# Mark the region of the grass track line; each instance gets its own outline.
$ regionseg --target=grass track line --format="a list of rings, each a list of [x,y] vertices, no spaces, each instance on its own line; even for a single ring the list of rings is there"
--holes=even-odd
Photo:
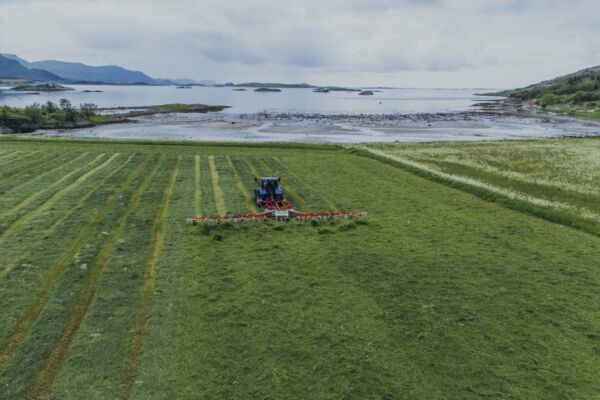
[[[96,214],[95,218],[82,228],[78,235],[72,242],[59,261],[50,269],[46,278],[43,283],[39,294],[34,302],[28,309],[23,316],[15,325],[12,331],[0,349],[0,373],[4,370],[7,365],[10,358],[19,345],[21,344],[33,326],[39,315],[43,309],[64,269],[92,233],[93,227],[102,221],[112,209],[116,200],[128,189],[130,185],[141,173],[150,160],[146,159],[144,163],[140,164],[129,176],[121,189],[113,194],[108,200],[103,208]]]
[[[13,261],[8,263],[0,272],[0,280],[4,278],[17,264],[19,262],[23,259],[23,256],[20,256],[19,258]]]
[[[0,179],[0,183],[4,183],[14,179],[20,176],[28,173],[37,168],[41,168],[47,164],[56,161],[56,153],[46,154],[46,157],[36,159],[24,166],[18,165],[11,171],[7,173],[6,171],[2,173],[3,178]]]
[[[22,201],[11,209],[4,212],[5,213],[0,213],[0,219],[7,215],[19,210],[27,206],[33,202],[45,192],[59,185],[63,182],[68,179],[72,176],[94,164],[104,158],[106,154],[102,153],[93,160],[85,165],[74,170],[65,175],[57,181],[46,187],[34,193]]]
[[[90,197],[98,190],[114,175],[130,163],[130,162],[136,154],[132,154],[124,163],[114,170],[80,199],[76,206],[68,209],[66,213],[42,234],[47,237],[53,234],[57,227],[61,225],[68,217],[81,208]],[[0,271],[0,280],[6,276],[25,256],[21,255],[17,259],[8,262],[6,266]]]
[[[219,178],[217,170],[215,164],[214,156],[208,156],[208,160],[210,171],[214,197],[215,205],[218,214],[222,215],[226,214],[227,210],[224,198],[224,194],[219,184]]]
[[[332,211],[338,208],[336,203],[326,196],[324,195],[312,185],[308,183],[293,171],[282,163],[280,159],[276,157],[270,158],[275,162],[288,173],[295,178],[320,197]]]
[[[45,202],[42,205],[26,214],[17,220],[0,234],[0,243],[4,240],[6,236],[16,231],[38,214],[43,212],[54,206],[56,202],[74,190],[89,178],[113,162],[116,158],[120,157],[120,153],[115,153],[104,162],[85,173],[78,178],[72,183],[54,194]]]
[[[67,213],[54,223],[51,227],[44,231],[44,235],[47,236],[53,234],[56,229],[71,215],[76,211],[82,208],[90,197],[104,185],[110,178],[121,170],[130,163],[133,158],[135,157],[136,153],[134,153],[122,164],[117,168],[111,171],[111,173],[104,178],[95,186],[87,193],[82,197],[76,205],[68,210]]]
[[[2,157],[0,157],[0,160],[2,160],[1,164],[0,162],[0,167],[10,163],[18,159],[22,153],[20,150],[18,150],[11,153],[7,154]],[[10,158],[13,157],[15,158]]]
[[[298,201],[299,204],[303,211],[307,211],[312,209],[304,197],[302,196],[289,186],[286,186],[285,191],[291,195],[294,199]],[[267,164],[264,160],[260,159],[256,159],[270,174],[274,173],[272,167]]]
[[[195,158],[195,181],[194,204],[194,209],[197,216],[201,216],[201,199],[202,195],[201,186],[201,164],[200,155],[195,155],[194,160]]]
[[[164,192],[160,207],[153,224],[151,241],[149,247],[149,254],[144,265],[144,275],[142,307],[139,314],[137,323],[131,343],[130,353],[125,374],[125,381],[120,396],[123,399],[128,399],[139,367],[140,357],[143,347],[147,326],[147,317],[150,311],[155,284],[157,264],[165,242],[166,232],[168,224],[168,217],[169,207],[179,170],[181,159],[180,155]]]
[[[2,193],[5,196],[9,195],[13,193],[23,187],[38,180],[60,168],[65,167],[75,162],[88,155],[90,153],[86,152],[81,154],[80,155],[64,164],[60,164],[48,170],[42,174],[35,176],[26,181],[20,183],[7,191]]]
[[[3,167],[8,164],[27,158],[36,154],[40,152],[38,151],[33,151],[35,152],[27,153],[25,154],[16,158],[8,160],[4,162],[0,163],[0,167]]]
[[[14,151],[4,154],[0,155],[0,160],[2,160],[15,154],[15,153],[19,153],[21,151],[17,150],[14,150]]]
[[[227,161],[229,166],[233,172],[236,183],[238,190],[243,194],[247,208],[253,212],[257,212],[257,208],[252,199],[251,193],[248,189],[244,184],[242,180],[229,155],[226,155]]]
[[[52,349],[43,367],[38,372],[34,383],[28,396],[29,399],[40,399],[45,397],[50,391],[55,378],[62,366],[68,354],[69,349],[80,328],[95,295],[97,283],[113,252],[114,247],[123,230],[126,221],[139,205],[142,195],[150,184],[164,161],[163,156],[150,173],[146,175],[142,183],[129,200],[126,210],[122,213],[112,229],[106,241],[98,253],[96,260],[80,291],[78,300],[73,309],[68,323],[61,336]]]

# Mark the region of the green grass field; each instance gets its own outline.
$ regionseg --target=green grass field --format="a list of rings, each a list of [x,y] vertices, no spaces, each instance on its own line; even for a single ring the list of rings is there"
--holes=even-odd
[[[339,148],[173,144],[169,145],[59,140],[0,140],[0,399],[589,399],[600,398],[600,237],[588,232],[548,221],[425,178],[397,166]],[[598,212],[597,170],[558,176],[551,171],[554,161],[536,168],[523,164],[499,173],[515,161],[502,155],[489,169],[485,151],[468,152],[469,146],[385,146],[375,149],[456,175],[481,170],[476,179],[537,198],[560,188],[560,197],[547,199]],[[250,196],[253,175],[279,175],[290,199],[302,210],[350,209],[369,212],[368,218],[330,223],[251,223],[211,226],[187,226],[184,220],[194,214],[252,211]],[[572,154],[568,143],[548,142],[568,166],[580,168],[571,156],[597,166],[598,140]],[[565,210],[547,208],[560,217]],[[463,153],[470,163],[457,162]],[[585,221],[592,230],[597,221]]]

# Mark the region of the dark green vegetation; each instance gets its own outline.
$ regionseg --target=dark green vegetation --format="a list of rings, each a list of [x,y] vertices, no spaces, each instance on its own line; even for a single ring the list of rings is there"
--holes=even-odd
[[[0,127],[4,126],[15,132],[32,132],[38,129],[71,128],[98,124],[107,122],[108,118],[96,114],[97,107],[93,104],[83,104],[78,108],[73,107],[69,100],[61,99],[59,105],[51,102],[41,105],[37,103],[24,108],[20,108],[5,106],[0,107]]]
[[[16,91],[27,91],[48,92],[65,91],[74,90],[74,89],[60,85],[52,83],[40,83],[36,84],[24,84],[13,87],[11,90]]]
[[[511,90],[499,93],[500,95],[504,95],[524,101],[528,101],[540,106],[545,110],[569,114],[574,116],[595,119],[600,119],[600,67],[594,67],[561,77],[552,80],[546,81],[520,89]]]
[[[508,209],[417,176],[400,168],[335,148],[292,148],[165,144],[0,139],[0,353],[0,398],[101,399],[107,398],[156,399],[370,398],[409,399],[536,399],[594,398],[600,391],[600,334],[598,237]],[[253,174],[281,175],[292,201],[313,210],[341,208],[369,211],[368,219],[333,223],[188,226],[183,221],[192,214],[247,210]]]

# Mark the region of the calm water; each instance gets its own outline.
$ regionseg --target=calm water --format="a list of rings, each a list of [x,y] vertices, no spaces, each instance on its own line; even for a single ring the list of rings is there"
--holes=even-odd
[[[475,96],[476,90],[468,89],[447,90],[425,89],[388,89],[377,92],[372,96],[359,96],[357,92],[345,92],[313,93],[311,89],[284,89],[279,93],[258,93],[249,88],[246,92],[235,91],[229,88],[195,87],[188,89],[180,89],[170,86],[153,87],[137,86],[87,86],[69,85],[76,90],[66,92],[42,93],[38,95],[28,94],[10,94],[0,95],[0,105],[25,106],[35,102],[42,103],[49,101],[57,102],[62,98],[67,98],[75,105],[86,103],[95,103],[100,107],[141,106],[171,103],[197,103],[232,106],[226,112],[235,114],[264,112],[291,113],[348,114],[374,114],[454,112],[467,110],[476,102],[490,97]],[[84,93],[83,90],[102,90],[102,93]]]

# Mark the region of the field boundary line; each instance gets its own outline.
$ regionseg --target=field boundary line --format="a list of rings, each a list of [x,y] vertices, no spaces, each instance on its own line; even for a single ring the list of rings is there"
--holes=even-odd
[[[306,180],[302,178],[297,174],[290,168],[283,164],[278,157],[271,157],[278,165],[308,188],[308,189],[312,191],[316,194],[321,197],[321,198],[330,209],[333,210],[337,209],[337,204],[327,196],[325,195],[319,190],[314,187],[314,185],[309,184]]]
[[[55,193],[41,205],[33,210],[24,215],[12,224],[1,233],[0,234],[0,244],[7,235],[17,230],[32,219],[34,217],[40,213],[52,207],[59,200],[74,190],[89,178],[113,162],[116,158],[120,157],[120,153],[115,153],[101,164],[88,171],[79,177],[73,182],[64,188]]]
[[[92,228],[103,220],[113,207],[114,203],[121,194],[125,192],[131,183],[138,177],[150,160],[148,157],[144,162],[137,167],[129,176],[120,190],[114,193],[107,201],[104,207],[96,214],[95,218],[82,228],[77,236],[71,243],[59,261],[52,266],[41,286],[40,292],[34,301],[15,325],[7,338],[0,348],[0,372],[3,371],[16,348],[21,344],[39,316],[50,296],[57,281],[66,267],[73,257],[92,233]]]
[[[201,173],[201,162],[200,155],[195,155],[194,159],[195,161],[195,178],[194,182],[195,186],[194,195],[194,209],[197,216],[201,216],[201,200],[202,196],[201,183],[202,176],[201,178],[202,171]]]
[[[547,200],[500,188],[475,179],[449,174],[435,169],[424,164],[400,157],[388,154],[380,150],[373,149],[363,146],[346,146],[352,153],[369,158],[401,168],[418,176],[473,195],[485,200],[495,202],[505,207],[544,219],[551,222],[570,227],[598,236],[600,235],[600,231],[597,226],[582,224],[554,213],[551,210],[571,212],[574,218],[582,218],[585,222],[592,221],[596,223],[600,222],[600,215],[588,210],[580,208],[567,204]]]
[[[60,164],[43,173],[44,174],[37,175],[25,181],[18,184],[12,188],[4,192],[0,193],[1,195],[6,196],[13,193],[24,186],[25,186],[38,180],[60,168],[65,167],[75,162],[88,155],[89,155],[89,152],[85,152],[80,154],[75,158],[63,164]]]
[[[155,166],[152,171],[145,176],[143,181],[128,201],[126,209],[119,217],[96,257],[96,260],[84,282],[79,293],[78,299],[72,310],[68,323],[59,340],[55,343],[42,368],[38,371],[33,385],[28,395],[28,399],[42,399],[50,392],[52,385],[66,358],[71,345],[78,333],[95,296],[97,283],[110,259],[114,248],[128,218],[138,206],[143,194],[152,181],[164,161],[164,156]]]
[[[219,178],[215,163],[214,156],[210,155],[208,158],[208,162],[210,170],[213,193],[215,204],[216,209],[218,214],[222,215],[226,214],[227,210],[224,198],[224,194],[219,184]]]
[[[77,168],[65,175],[57,181],[54,182],[50,185],[34,193],[9,210],[7,210],[0,214],[0,218],[4,217],[5,215],[19,210],[27,206],[36,200],[40,196],[45,192],[50,190],[59,185],[64,181],[68,179],[72,176],[78,173],[92,165],[100,161],[107,154],[102,153],[93,160],[81,167]]]
[[[236,182],[238,189],[242,194],[245,199],[246,205],[251,212],[256,212],[257,208],[252,198],[252,194],[244,184],[242,180],[229,155],[226,156],[229,167],[233,171]]]
[[[120,396],[123,400],[128,398],[138,371],[141,353],[142,353],[147,326],[147,317],[150,311],[156,278],[156,270],[160,256],[164,247],[166,232],[168,225],[169,208],[171,199],[179,172],[180,164],[182,156],[179,156],[175,167],[163,194],[163,198],[159,209],[153,224],[151,241],[148,247],[150,251],[146,259],[144,266],[144,279],[142,295],[142,305],[133,337],[131,341],[129,358],[125,375],[125,381]]]

